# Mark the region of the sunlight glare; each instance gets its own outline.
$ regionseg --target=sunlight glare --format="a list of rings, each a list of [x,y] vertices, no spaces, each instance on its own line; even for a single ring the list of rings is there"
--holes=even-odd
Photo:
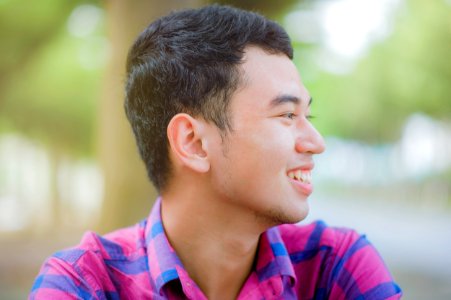
[[[325,32],[325,40],[326,46],[330,48],[339,55],[346,57],[359,57],[366,51],[370,43],[383,39],[390,33],[390,15],[399,2],[398,0],[342,0],[338,1],[331,1],[323,7],[322,22]]]

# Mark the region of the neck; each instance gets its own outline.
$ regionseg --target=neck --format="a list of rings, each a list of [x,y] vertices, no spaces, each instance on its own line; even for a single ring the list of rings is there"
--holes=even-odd
[[[256,223],[254,218],[249,216],[249,212],[243,212],[235,206],[225,201],[219,201],[203,195],[186,193],[186,189],[183,195],[169,194],[163,194],[162,205],[162,218],[166,233],[171,244],[174,248],[191,278],[196,282],[207,297],[213,299],[236,299],[244,283],[251,272],[258,245],[260,234],[266,229]]]

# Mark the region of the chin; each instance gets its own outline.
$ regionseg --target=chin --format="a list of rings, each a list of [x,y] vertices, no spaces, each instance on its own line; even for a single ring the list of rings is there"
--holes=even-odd
[[[309,210],[308,206],[301,208],[297,207],[293,209],[289,210],[288,209],[284,210],[280,208],[273,209],[264,213],[256,214],[257,218],[265,222],[270,227],[285,224],[295,224],[300,222],[306,218],[308,214]]]
[[[302,213],[300,212],[299,214],[293,215],[288,218],[287,217],[287,222],[284,222],[284,224],[295,224],[300,222],[304,220],[308,215],[308,211],[303,211]]]
[[[309,206],[308,202],[304,199],[300,201],[301,200],[297,199],[294,201],[294,205],[289,206],[282,208],[284,209],[279,209],[279,213],[281,223],[279,224],[293,224],[298,223],[302,221],[308,216],[310,207]]]

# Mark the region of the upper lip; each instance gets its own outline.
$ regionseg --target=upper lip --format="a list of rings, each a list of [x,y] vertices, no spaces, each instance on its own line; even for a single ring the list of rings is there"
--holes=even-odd
[[[288,170],[287,173],[292,172],[299,171],[297,170],[306,171],[311,171],[314,167],[314,163],[312,162],[310,163],[304,164]]]

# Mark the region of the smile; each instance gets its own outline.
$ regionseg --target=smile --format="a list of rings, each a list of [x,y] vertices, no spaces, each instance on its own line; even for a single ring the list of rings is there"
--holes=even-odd
[[[292,171],[288,172],[287,176],[294,180],[309,184],[311,183],[311,171],[307,170],[298,170],[294,171]]]

